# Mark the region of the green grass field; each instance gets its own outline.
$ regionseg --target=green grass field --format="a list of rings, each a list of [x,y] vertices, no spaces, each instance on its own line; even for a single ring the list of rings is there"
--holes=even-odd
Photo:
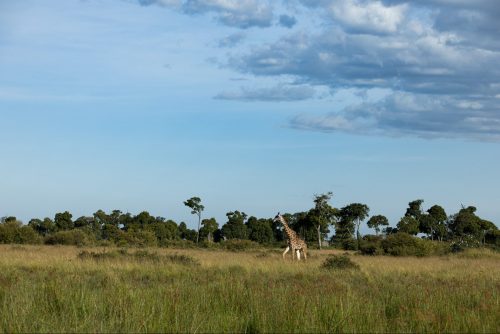
[[[0,324],[2,332],[280,332],[500,332],[500,254],[482,251],[442,257],[410,258],[350,256],[359,266],[359,270],[327,270],[319,268],[328,255],[337,251],[312,251],[307,262],[294,263],[282,260],[279,250],[243,252],[239,253],[207,250],[133,249],[121,253],[115,249],[44,246],[6,246],[0,246]]]

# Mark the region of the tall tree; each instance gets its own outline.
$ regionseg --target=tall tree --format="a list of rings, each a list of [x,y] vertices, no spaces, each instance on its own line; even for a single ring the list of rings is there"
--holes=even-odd
[[[214,238],[214,233],[218,230],[219,226],[215,218],[211,218],[209,219],[203,219],[201,223],[202,226],[200,230],[200,234],[205,237],[207,238],[208,242],[213,242]]]
[[[442,241],[445,236],[446,236],[447,230],[446,223],[447,219],[447,215],[445,211],[441,206],[437,205],[434,205],[426,211],[433,218],[435,223],[433,232],[432,239],[435,237],[441,241]]]
[[[66,211],[62,213],[56,213],[55,215],[54,222],[58,230],[70,230],[74,228],[74,224],[72,220],[72,214],[67,211]]]
[[[113,210],[111,214],[107,217],[109,217],[109,221],[108,223],[113,225],[117,227],[119,227],[120,223],[120,220],[122,213],[120,210]]]
[[[411,216],[405,216],[401,218],[397,225],[398,231],[399,232],[403,232],[412,235],[417,235],[419,231],[419,221],[415,218]]]
[[[247,215],[243,212],[237,211],[225,213],[228,218],[228,222],[222,226],[221,230],[224,237],[228,239],[247,239],[248,235],[248,230],[245,222]]]
[[[360,240],[359,227],[362,221],[367,217],[369,212],[369,208],[367,205],[359,203],[352,203],[340,209],[339,213],[338,211],[339,220],[336,225],[336,237],[341,243],[344,249],[350,249],[352,248],[359,249]],[[357,241],[354,246],[353,243],[352,234],[356,232]]]
[[[332,198],[333,194],[332,192],[329,192],[325,194],[314,195],[314,200],[315,206],[309,213],[310,219],[314,224],[317,232],[318,240],[318,245],[321,250],[322,244],[322,231],[328,231],[328,226],[334,223],[334,219],[336,216],[337,211],[327,203]]]
[[[482,240],[483,246],[486,242],[486,236],[487,232],[498,230],[495,224],[490,221],[482,219],[480,219],[479,224],[480,228],[482,232]]]
[[[406,217],[412,217],[418,220],[419,218],[422,214],[422,208],[421,210],[422,203],[425,201],[422,199],[418,199],[408,203],[408,207],[405,214]]]
[[[380,227],[383,226],[388,226],[389,224],[388,220],[385,216],[381,215],[374,215],[368,220],[367,225],[370,228],[376,229],[375,230],[377,236],[380,231]]]
[[[456,214],[452,216],[449,222],[448,226],[452,234],[453,238],[462,241],[469,237],[473,238],[477,241],[481,239],[481,227],[480,223],[481,219],[475,214],[477,208],[473,206],[469,206],[468,208],[463,208]]]
[[[359,228],[362,221],[367,217],[369,212],[369,208],[367,205],[359,203],[353,203],[348,206],[348,212],[349,210],[351,216],[355,222],[356,224],[356,233],[357,245],[357,249],[359,249],[360,243],[360,237]]]
[[[435,218],[429,214],[422,214],[419,218],[419,232],[421,232],[427,234],[428,239],[429,237],[433,240],[435,233],[437,229],[437,224],[438,224]]]
[[[204,209],[204,207],[201,203],[201,199],[198,197],[193,197],[189,199],[185,201],[184,200],[184,205],[192,209],[191,214],[196,214],[198,217],[198,226],[196,242],[198,243],[199,242],[199,238],[201,221],[201,214]]]
[[[272,219],[258,219],[253,216],[248,219],[246,224],[248,229],[248,238],[253,241],[263,244],[271,243],[274,239],[272,227]]]
[[[370,208],[365,204],[357,203],[353,203],[346,206],[341,209],[341,216],[344,216],[344,218],[354,223],[356,228],[356,233],[357,249],[359,249],[360,241],[359,227],[362,221],[367,217],[369,212],[370,212]]]

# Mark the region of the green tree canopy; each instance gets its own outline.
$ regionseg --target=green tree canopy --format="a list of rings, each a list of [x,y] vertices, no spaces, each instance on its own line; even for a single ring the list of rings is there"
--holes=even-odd
[[[202,226],[200,230],[200,237],[205,238],[210,242],[214,241],[214,233],[218,230],[219,226],[215,218],[211,218],[209,219],[203,219],[201,223]]]
[[[56,213],[55,215],[54,222],[56,227],[58,231],[66,230],[70,230],[74,228],[74,224],[72,220],[72,214],[67,211],[66,211],[62,213]]]
[[[341,209],[341,216],[345,217],[345,219],[354,223],[356,235],[357,245],[356,249],[359,249],[360,240],[360,236],[359,229],[361,222],[367,217],[369,212],[369,208],[367,205],[359,203],[352,203]]]
[[[389,224],[388,220],[385,216],[381,215],[374,215],[368,220],[367,225],[370,228],[374,229],[377,235],[380,231],[380,227],[383,226],[388,226]]]
[[[422,213],[422,211],[421,207],[424,201],[423,199],[418,199],[408,203],[408,207],[405,214],[405,217],[412,217],[418,220]]]
[[[246,224],[248,231],[248,237],[250,240],[265,244],[274,241],[274,234],[272,228],[272,219],[258,219],[253,216],[248,219]]]
[[[335,218],[338,212],[339,211],[334,208],[328,203],[333,196],[333,192],[329,192],[325,194],[314,195],[314,208],[309,211],[307,218],[312,224],[315,227],[317,234],[318,245],[321,250],[322,242],[324,237],[329,231],[328,227],[336,222]]]
[[[247,216],[244,212],[240,212],[236,210],[237,211],[225,213],[228,218],[227,223],[222,226],[222,232],[223,236],[227,239],[247,239],[248,235],[248,230],[246,225],[244,224]]]
[[[198,216],[198,226],[196,242],[198,243],[199,242],[199,238],[201,221],[201,214],[204,209],[204,207],[201,203],[201,199],[198,197],[193,197],[183,202],[185,206],[191,208],[191,214],[194,214]]]
[[[397,227],[399,232],[406,233],[412,235],[417,235],[419,232],[419,222],[415,217],[411,216],[405,216],[401,218],[402,219],[398,222]]]

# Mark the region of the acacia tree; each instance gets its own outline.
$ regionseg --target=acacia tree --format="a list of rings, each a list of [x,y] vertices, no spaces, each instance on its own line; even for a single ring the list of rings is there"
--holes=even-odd
[[[377,236],[380,231],[380,227],[383,226],[388,226],[389,224],[388,220],[385,216],[381,215],[374,215],[368,220],[367,225],[369,228],[373,228],[375,231]]]
[[[204,209],[204,207],[201,203],[201,199],[198,197],[193,197],[183,202],[185,206],[186,206],[192,209],[191,214],[196,214],[198,217],[198,226],[196,242],[198,243],[199,241],[200,228],[201,220],[201,214]]]

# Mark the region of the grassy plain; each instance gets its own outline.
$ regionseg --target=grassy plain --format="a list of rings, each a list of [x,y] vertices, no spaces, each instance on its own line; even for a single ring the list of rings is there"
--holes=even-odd
[[[312,251],[307,263],[283,262],[279,250],[255,251],[238,253],[216,250],[190,250],[150,249],[146,252],[133,249],[121,254],[115,249],[44,246],[0,246],[0,331],[6,332],[293,332],[500,332],[500,255],[496,253],[475,252],[440,257],[410,258],[350,256],[360,266],[360,270],[320,270],[321,264],[333,250]],[[86,255],[107,252],[115,255],[101,257],[79,256],[84,250]]]

